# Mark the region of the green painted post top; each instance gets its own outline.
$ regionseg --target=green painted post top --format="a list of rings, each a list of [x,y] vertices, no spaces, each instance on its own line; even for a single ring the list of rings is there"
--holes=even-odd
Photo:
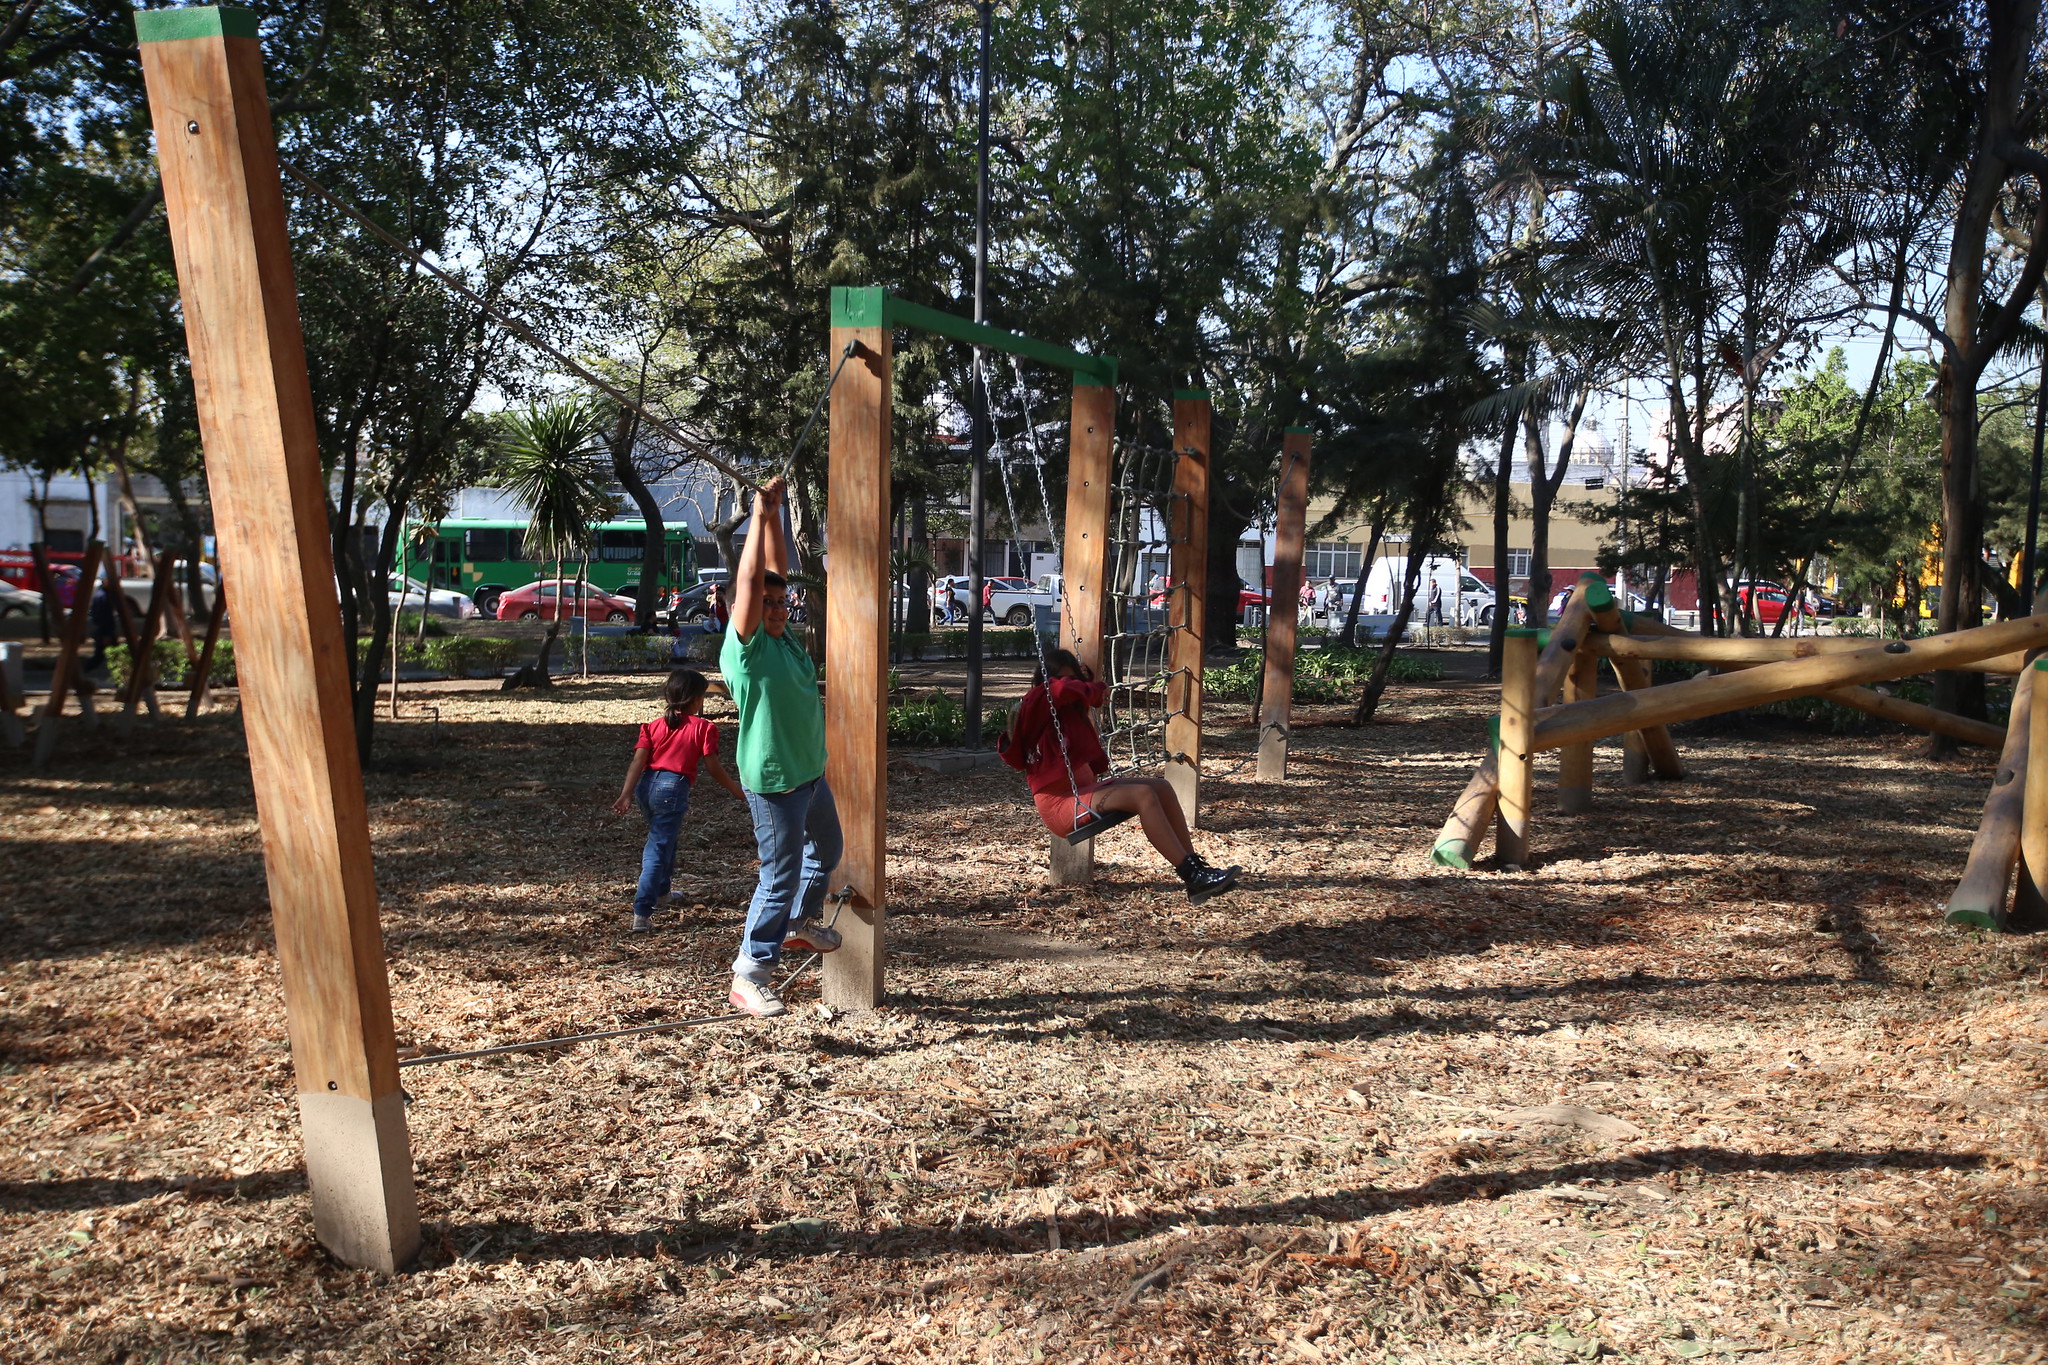
[[[1314,428],[1307,426],[1289,426],[1284,428],[1284,435],[1314,435]]]
[[[1508,638],[1520,638],[1537,639],[1541,635],[1537,628],[1521,627],[1511,627],[1504,632]]]
[[[1536,628],[1535,633],[1537,637],[1539,648],[1548,648],[1551,638],[1551,631],[1547,628]]]
[[[1610,588],[1605,581],[1596,579],[1585,583],[1583,591],[1586,600],[1591,608],[1596,611],[1604,611],[1615,605],[1615,599]]]
[[[1173,401],[1209,402],[1211,394],[1205,389],[1191,388],[1189,389],[1176,389],[1173,393]]]
[[[832,327],[910,327],[1004,352],[1071,371],[1078,385],[1114,386],[1118,381],[1118,361],[1113,357],[1097,357],[983,324],[896,298],[879,286],[834,286],[830,292]]]
[[[228,7],[187,7],[136,11],[134,16],[137,39],[143,43],[162,42],[211,37],[258,38],[258,18],[252,10]]]
[[[2048,671],[2048,657],[2035,660],[2034,668],[2039,671]]]

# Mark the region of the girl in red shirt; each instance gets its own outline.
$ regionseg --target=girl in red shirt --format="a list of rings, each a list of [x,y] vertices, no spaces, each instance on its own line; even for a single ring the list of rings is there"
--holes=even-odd
[[[744,803],[744,792],[717,756],[719,729],[700,714],[708,684],[704,674],[690,668],[671,671],[664,687],[665,715],[640,726],[636,750],[613,811],[623,815],[636,803],[648,819],[649,825],[633,908],[633,930],[651,930],[653,913],[672,902],[671,888],[679,829],[688,808],[691,789],[702,763],[720,785]]]
[[[1110,764],[1089,712],[1107,701],[1107,689],[1070,650],[1051,650],[998,744],[1004,762],[1025,772],[1038,811],[1049,830],[1063,837],[1118,811],[1136,814],[1148,839],[1181,877],[1192,905],[1234,888],[1239,867],[1214,868],[1193,849],[1189,828],[1171,783],[1159,778],[1103,778]]]

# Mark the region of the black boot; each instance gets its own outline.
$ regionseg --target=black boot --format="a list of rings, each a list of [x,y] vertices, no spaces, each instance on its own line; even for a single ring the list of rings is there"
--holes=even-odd
[[[1239,868],[1219,869],[1211,866],[1198,854],[1192,853],[1175,869],[1185,886],[1190,905],[1198,906],[1215,896],[1234,889]]]

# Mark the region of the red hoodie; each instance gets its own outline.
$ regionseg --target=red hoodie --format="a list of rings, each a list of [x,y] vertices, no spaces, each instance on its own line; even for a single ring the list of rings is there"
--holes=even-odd
[[[1106,704],[1108,690],[1102,682],[1055,678],[1050,684],[1060,732],[1053,731],[1053,710],[1048,707],[1045,686],[1032,687],[1019,705],[1001,755],[1006,763],[1025,772],[1031,793],[1069,794],[1080,779],[1080,769],[1085,768],[1099,780],[1110,763],[1088,711]],[[1066,754],[1076,770],[1070,774],[1062,760],[1062,735]]]

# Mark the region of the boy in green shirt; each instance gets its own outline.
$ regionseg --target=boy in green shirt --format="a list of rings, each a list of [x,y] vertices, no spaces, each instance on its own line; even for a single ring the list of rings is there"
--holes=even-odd
[[[770,980],[783,949],[827,953],[840,947],[840,935],[820,922],[828,875],[841,858],[843,838],[832,794],[825,781],[825,726],[816,670],[805,647],[787,636],[788,581],[772,567],[789,562],[781,511],[787,482],[778,476],[756,493],[747,539],[733,581],[732,618],[721,653],[721,670],[739,713],[735,766],[754,820],[760,869],[729,996],[733,1006],[755,1017],[774,1017],[786,1011]]]

